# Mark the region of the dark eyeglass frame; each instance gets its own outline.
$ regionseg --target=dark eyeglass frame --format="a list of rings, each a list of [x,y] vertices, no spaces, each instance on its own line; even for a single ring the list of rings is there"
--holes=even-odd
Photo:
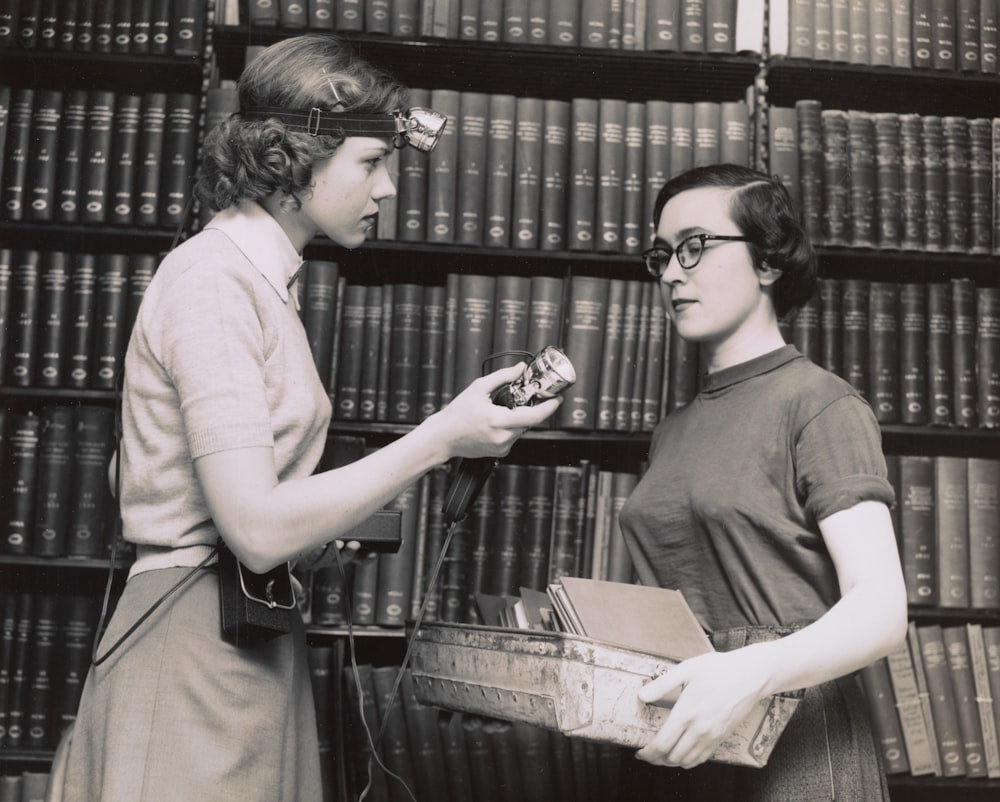
[[[654,246],[642,252],[641,257],[650,275],[659,280],[667,268],[672,257],[676,254],[680,266],[686,270],[690,270],[698,265],[705,251],[705,242],[710,241],[733,241],[752,242],[750,238],[740,235],[719,235],[703,233],[699,233],[685,237],[674,249],[667,246]],[[699,240],[701,246],[697,255],[690,264],[685,264],[685,259],[680,255],[686,252],[685,245],[695,239]],[[663,255],[667,255],[665,259],[661,259]]]

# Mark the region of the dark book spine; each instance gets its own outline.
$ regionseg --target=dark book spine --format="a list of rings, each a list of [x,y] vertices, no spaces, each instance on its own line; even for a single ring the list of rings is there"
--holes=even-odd
[[[976,361],[978,422],[980,427],[992,429],[1000,427],[1000,290],[993,287],[978,287],[976,291],[977,296],[976,311],[976,338],[975,347]]]
[[[972,279],[951,279],[952,305],[952,336],[951,340],[953,377],[953,425],[966,428],[978,425],[977,404],[977,357],[975,352],[976,330],[976,288]]]
[[[339,350],[337,361],[338,369],[335,377],[330,377],[331,382],[335,382],[335,417],[340,420],[357,420],[359,415],[361,374],[364,356],[364,342],[367,286],[358,284],[349,284],[345,287],[342,313],[338,322],[340,327]]]
[[[30,670],[30,662],[34,631],[36,594],[29,592],[20,592],[17,596],[14,637],[9,666],[9,683],[7,705],[7,729],[3,744],[6,749],[15,750],[26,748],[26,719]]]
[[[124,54],[131,52],[131,45],[133,33],[133,19],[134,9],[132,0],[115,0],[112,15],[112,31],[111,52],[115,53]]]
[[[500,802],[498,791],[500,783],[492,750],[485,728],[488,721],[478,715],[463,715],[462,726],[464,734],[471,780],[472,794],[469,798],[490,802]]]
[[[980,47],[981,71],[985,74],[995,75],[998,71],[997,53],[998,49],[998,5],[996,0],[980,0]]]
[[[564,428],[594,429],[596,425],[596,401],[600,378],[600,370],[603,359],[603,338],[605,330],[609,288],[608,279],[575,275],[569,279],[569,294],[565,309],[565,320],[563,330],[563,340],[566,354],[576,369],[577,381],[566,393],[564,402],[557,413],[557,425]]]
[[[877,220],[876,189],[875,129],[872,116],[869,112],[851,111],[848,115],[848,164],[850,179],[850,244],[855,247],[874,247],[876,243],[876,233],[875,224]]]
[[[880,659],[863,668],[859,673],[868,703],[875,737],[878,743],[884,768],[887,774],[898,774],[910,771],[904,743],[902,727],[896,709],[888,667],[884,659]]]
[[[468,517],[469,525],[469,541],[465,571],[465,584],[463,588],[463,606],[461,620],[466,623],[485,624],[478,603],[479,595],[486,592],[489,572],[490,546],[494,536],[494,524],[497,508],[496,485],[496,475],[494,472],[486,481],[473,503]]]
[[[626,106],[624,175],[623,179],[622,252],[628,254],[637,254],[645,247],[648,211],[644,205],[645,195],[645,160],[644,145],[646,108],[643,102],[630,102]]]
[[[97,314],[97,323],[92,361],[92,389],[111,390],[115,388],[116,379],[120,370],[127,340],[125,325],[128,298],[127,293],[129,262],[126,254],[101,254],[98,261],[96,308]]]
[[[941,251],[945,248],[947,187],[946,163],[943,122],[941,117],[931,115],[922,117],[924,181],[924,249],[933,252]]]
[[[30,387],[36,375],[39,298],[41,292],[40,277],[40,253],[34,249],[14,251],[11,278],[10,303],[10,323],[7,329],[7,351],[5,381],[8,385],[16,387]]]
[[[158,209],[158,224],[165,227],[174,227],[184,222],[187,215],[187,207],[192,195],[198,127],[199,96],[187,93],[171,93],[168,98],[163,140],[163,148]]]
[[[133,11],[131,31],[130,52],[137,55],[144,55],[150,52],[153,12],[153,0],[133,0]]]
[[[625,322],[625,305],[626,279],[613,278],[608,281],[607,311],[605,315],[603,354],[601,360],[600,378],[597,384],[597,410],[594,426],[598,431],[613,431],[615,427],[615,398],[618,380],[618,365],[622,357],[622,338]]]
[[[543,592],[548,582],[548,571],[555,488],[555,467],[536,464],[527,467],[525,516],[523,534],[519,550],[519,585]]]
[[[398,666],[379,666],[372,669],[372,684],[380,719],[380,732],[384,733],[381,742],[385,765],[410,788],[415,787],[415,775],[411,756],[408,747],[408,737],[402,703],[398,695],[393,693],[396,675],[399,670]]]
[[[934,53],[932,23],[931,17],[933,0],[912,0],[911,15],[912,30],[913,68],[929,69],[933,67]]]
[[[454,387],[457,394],[483,373],[483,362],[492,352],[496,296],[496,277],[461,274],[459,279],[458,312],[458,336],[453,367]]]
[[[89,52],[93,50],[94,44],[94,5],[97,0],[77,0],[76,9],[76,22],[74,50],[81,52]]]
[[[957,59],[956,0],[933,0],[930,11],[931,27],[932,65],[935,70],[953,71],[957,68]]]
[[[580,465],[562,465],[556,467],[549,560],[548,583],[555,582],[564,576],[579,576],[579,568],[576,542],[581,522],[581,505],[583,501],[584,471]]]
[[[489,96],[489,121],[487,131],[487,153],[484,215],[485,221],[484,244],[490,247],[510,248],[513,224],[512,217],[513,177],[515,152],[516,96],[508,94],[494,94]]]
[[[870,372],[870,323],[869,302],[870,282],[863,279],[845,279],[843,283],[843,321],[842,326],[843,340],[844,378],[866,399],[871,399]]]
[[[19,0],[5,0],[0,5],[0,47],[9,47],[14,46],[17,42]]]
[[[87,389],[91,386],[90,378],[92,371],[91,356],[96,325],[96,313],[97,259],[96,254],[73,254],[72,260],[71,293],[69,317],[70,327],[67,333],[65,370],[67,387],[78,389]]]
[[[454,243],[456,239],[456,200],[459,170],[459,125],[446,126],[435,148],[428,157],[427,214],[427,241],[438,243]],[[454,120],[459,119],[461,93],[455,90],[438,88],[431,90],[430,106]]]
[[[945,156],[945,220],[944,245],[946,250],[951,251],[967,252],[970,246],[970,234],[971,212],[969,203],[971,188],[969,159],[970,155],[969,126],[968,120],[963,117],[948,116],[942,118]]]
[[[910,0],[891,0],[892,67],[909,68],[913,67],[912,50],[912,13]]]
[[[63,385],[67,377],[66,366],[66,349],[70,317],[71,289],[70,258],[67,252],[46,252],[40,257],[39,274],[37,330],[37,348],[35,384],[41,387],[58,387]]]
[[[539,232],[541,249],[547,251],[561,251],[567,248],[567,234],[566,217],[568,201],[568,188],[570,141],[571,107],[569,101],[546,99],[544,103],[544,119],[542,149],[542,171],[539,207]]]
[[[32,552],[35,556],[58,557],[66,556],[67,538],[71,503],[70,494],[75,467],[73,463],[74,410],[70,407],[49,406],[42,408],[38,450],[38,472],[36,478],[36,514]]]
[[[204,3],[199,0],[173,0],[172,7],[171,32],[171,49],[174,55],[200,57],[204,47],[204,34],[206,7]]]
[[[905,424],[927,424],[929,406],[928,395],[927,354],[927,287],[921,283],[907,282],[900,285],[900,322],[899,329],[900,363],[899,367],[901,408],[900,419]]]
[[[980,0],[957,0],[956,9],[956,60],[958,69],[965,72],[980,72],[982,67],[980,34],[981,28]]]
[[[791,107],[773,106],[768,109],[767,123],[769,132],[768,143],[769,166],[772,173],[779,178],[790,194],[794,203],[799,207],[801,201],[800,178],[800,150],[798,140],[798,114],[796,109]],[[672,160],[671,171],[675,172]]]
[[[36,595],[35,616],[29,658],[25,711],[24,746],[30,750],[43,750],[56,746],[53,724],[55,701],[54,678],[59,666],[58,633],[58,595],[46,592]]]
[[[456,241],[465,244],[482,245],[484,232],[484,210],[487,169],[487,131],[489,111],[489,95],[478,92],[462,92],[459,99],[458,127],[458,157],[455,165],[458,172],[458,181],[455,205]]]
[[[172,21],[171,12],[173,0],[153,0],[150,30],[150,53],[156,55],[168,55],[171,50],[171,41]]]
[[[516,103],[515,153],[513,171],[512,215],[513,233],[511,245],[515,248],[538,249],[540,241],[540,212],[543,166],[543,134],[545,101],[537,98],[517,98]]]
[[[114,34],[115,4],[117,0],[94,0],[93,11],[93,51],[99,53],[111,53]]]
[[[645,224],[641,235],[644,243],[651,240],[655,232],[653,223],[651,219],[656,197],[662,187],[670,177],[670,145],[672,104],[668,101],[658,100],[646,100],[645,105],[646,113],[645,136],[644,196]]]
[[[528,487],[528,472],[526,466],[507,463],[500,463],[495,476],[496,498],[496,521],[495,534],[489,545],[490,553],[487,592],[496,595],[519,595],[519,547],[523,539],[523,531],[525,520],[525,503]]]
[[[922,139],[922,121],[920,116],[915,114],[900,114],[901,188],[901,248],[908,250],[921,250],[924,242],[924,204],[925,200],[923,144]]]
[[[408,750],[411,756],[416,783],[415,790],[418,799],[439,799],[447,785],[447,771],[438,722],[439,710],[429,705],[423,705],[417,700],[412,673],[407,667],[399,678],[399,695],[402,704],[407,734]]]
[[[5,332],[0,338],[0,382],[7,374],[7,364],[10,344],[6,334],[12,326],[11,319],[11,305],[13,285],[12,278],[14,251],[8,248],[0,248],[0,331]],[[0,440],[2,440],[2,432],[0,432]]]
[[[114,117],[114,128],[111,146],[111,163],[113,168],[109,176],[109,207],[107,215],[107,222],[119,225],[130,225],[133,221],[133,213],[135,206],[134,186],[136,173],[138,166],[138,141],[141,122],[141,96],[132,94],[118,94],[116,98]]]
[[[900,142],[900,119],[898,114],[892,113],[873,114],[875,142],[877,228],[875,234],[877,247],[896,249],[900,247],[902,239],[902,154]]]
[[[788,0],[788,48],[787,55],[792,58],[798,58],[811,59],[815,57],[813,13],[813,4],[807,0]]]
[[[31,144],[31,132],[35,89],[16,87],[11,90],[9,110],[7,117],[7,129],[2,172],[2,191],[3,213],[8,221],[17,221],[24,219],[24,213],[27,202],[27,190],[26,186]]]
[[[396,553],[379,555],[377,589],[375,600],[375,623],[380,626],[391,627],[402,627],[409,615],[414,566],[414,557],[419,536],[418,519],[418,505],[420,497],[420,482],[414,482],[386,505],[386,509],[400,511],[401,517],[402,545]]]
[[[664,401],[663,394],[663,379],[667,367],[666,362],[669,349],[667,342],[669,327],[659,292],[654,292],[651,297],[650,310],[649,335],[646,362],[646,378],[643,398],[641,431],[646,432],[652,431],[660,419]]]
[[[614,389],[615,397],[613,421],[613,429],[622,432],[629,431],[631,427],[632,394],[637,369],[639,345],[639,330],[642,307],[642,294],[644,286],[649,286],[644,282],[632,280],[627,282],[623,314],[621,358],[618,363]]]
[[[96,624],[97,602],[90,596],[73,594],[61,596],[59,600],[58,636],[61,644],[61,671],[53,724],[60,733],[75,720],[84,684],[91,661],[91,653]]]
[[[694,103],[674,102],[671,107],[670,175],[674,177],[694,166]]]
[[[79,221],[86,223],[104,223],[107,218],[109,195],[108,189],[111,164],[111,150],[115,95],[114,91],[92,90],[88,93],[87,120],[79,190],[80,208]]]
[[[113,504],[108,481],[107,468],[115,448],[113,426],[113,411],[105,407],[83,405],[76,410],[72,460],[74,475],[71,494],[67,552],[70,556],[99,557],[104,553],[105,537]]]
[[[649,0],[648,4],[646,24],[645,49],[651,51],[679,51],[681,39],[681,4],[679,0]]]
[[[21,0],[16,12],[17,16],[17,41],[21,48],[29,50],[39,47],[39,42],[42,8],[42,0]]]
[[[423,286],[403,283],[395,285],[393,302],[389,386],[389,421],[401,423],[417,423],[420,366],[420,346],[423,322]]]
[[[329,260],[312,259],[307,261],[305,268],[305,299],[303,311],[304,316],[303,323],[318,375],[325,388],[330,389],[331,369],[333,354],[334,328],[338,325],[337,314],[337,301],[339,278],[339,264]]]
[[[571,105],[571,140],[567,222],[568,228],[568,250],[595,250],[598,153],[599,100],[587,98],[574,98]]]
[[[379,284],[366,287],[365,298],[364,327],[362,360],[358,392],[358,419],[363,420],[375,420],[378,388],[378,366],[380,362],[382,316],[383,306],[382,302],[383,288]],[[342,342],[346,339],[342,335]]]
[[[308,16],[307,3],[294,0],[281,0],[279,4],[279,24],[281,28],[289,30],[301,30],[307,27]],[[345,3],[338,5],[351,7],[352,19],[359,19],[357,30],[363,30],[363,15],[358,13],[357,3]],[[348,30],[345,26],[342,30]]]
[[[498,355],[508,352],[517,352],[489,360],[488,369],[492,370],[517,364],[526,360],[523,353],[528,347],[530,303],[531,299],[531,280],[527,276],[501,275],[496,277],[496,297],[491,351]]]
[[[824,161],[824,173],[823,177],[825,214],[823,232],[823,243],[829,245],[849,245],[851,230],[851,203],[848,146],[848,115],[845,111],[824,109],[821,114]]]
[[[984,751],[983,734],[976,698],[975,684],[970,661],[968,641],[965,626],[943,626],[942,632],[955,702],[965,768],[965,776],[969,778],[987,777],[987,768]]]
[[[868,9],[869,48],[869,63],[873,66],[893,66],[893,44],[892,27],[893,23],[892,6],[892,0],[871,0]]]
[[[424,553],[424,560],[417,589],[417,595],[424,607],[424,618],[428,621],[440,620],[441,611],[442,585],[440,573],[435,574],[442,552],[447,529],[442,512],[449,476],[447,467],[442,465],[434,468],[429,475],[428,500],[426,514]],[[416,619],[416,611],[411,611],[411,617]]]
[[[392,0],[368,0],[365,5],[364,29],[366,33],[390,35],[392,18],[393,6]]]
[[[623,99],[603,98],[598,101],[595,197],[594,203],[593,246],[596,250],[616,253],[621,252],[624,235],[623,228],[623,204],[624,198],[623,177],[625,170],[625,130],[627,103]]]
[[[880,423],[894,423],[900,421],[900,334],[899,330],[900,314],[900,284],[892,282],[872,281],[869,285],[869,366],[869,386],[872,406]]]
[[[641,290],[639,321],[639,327],[636,347],[635,366],[631,392],[629,402],[629,418],[628,431],[642,431],[643,407],[646,390],[647,361],[649,354],[649,343],[652,303],[660,303],[658,288],[647,282],[643,282]]]
[[[36,483],[41,423],[40,416],[30,413],[13,413],[7,416],[7,428],[6,445],[8,470],[4,470],[3,499],[4,529],[2,547],[3,553],[17,555],[31,554],[35,517]]]
[[[927,357],[928,393],[931,405],[930,424],[949,427],[953,422],[953,395],[954,377],[952,343],[952,298],[950,285],[942,282],[933,282],[927,285],[928,298],[927,327]]]
[[[88,94],[86,90],[70,89],[64,92],[63,112],[61,120],[57,157],[56,177],[53,201],[53,220],[60,222],[73,222],[79,219],[81,208],[80,184],[84,154],[87,120]]]
[[[832,60],[839,63],[848,63],[850,59],[851,49],[850,0],[831,0],[831,20]]]
[[[46,221],[53,219],[53,211],[58,161],[58,141],[63,103],[63,94],[59,90],[35,89],[32,115],[30,145],[25,176],[24,207],[24,220]]]
[[[946,608],[965,608],[969,606],[970,583],[968,513],[968,483],[966,459],[962,457],[936,456],[935,461],[935,520],[938,567],[938,583],[939,605]]]
[[[375,421],[388,421],[389,397],[389,386],[391,370],[391,337],[392,329],[395,285],[385,284],[382,291],[382,308],[380,320],[379,347],[379,361],[377,367],[377,379],[375,383],[376,392],[375,399]]]
[[[127,307],[124,329],[126,344],[138,315],[139,308],[157,267],[158,259],[157,254],[136,254],[130,256],[128,272]]]
[[[946,649],[941,625],[925,625],[916,628],[920,651],[919,657],[923,664],[937,738],[937,742],[943,776],[948,777],[964,776],[965,763]]]
[[[427,214],[428,160],[425,154],[419,152],[414,148],[403,148],[400,152],[398,198],[397,238],[403,241],[424,241],[427,231]],[[430,90],[418,89],[410,89],[410,103],[425,106],[430,104]]]
[[[423,288],[422,324],[420,337],[419,380],[417,400],[417,420],[421,421],[438,411],[441,407],[441,379],[445,369],[444,360],[446,290],[443,285],[432,285]]]
[[[993,216],[992,208],[993,178],[992,121],[984,117],[968,120],[969,132],[969,196],[968,200],[969,216],[969,254],[985,255],[991,253]]]
[[[993,458],[969,457],[967,461],[969,517],[970,601],[972,607],[982,609],[1000,607],[1000,506],[998,502],[998,490],[1000,486],[1000,460]]]

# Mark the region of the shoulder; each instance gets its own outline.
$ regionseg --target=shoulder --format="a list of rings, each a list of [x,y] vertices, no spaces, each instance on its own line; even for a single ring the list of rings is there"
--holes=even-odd
[[[775,373],[772,389],[779,397],[798,408],[800,412],[808,417],[818,414],[832,404],[844,400],[847,405],[860,404],[867,408],[867,402],[851,384],[841,377],[816,364],[804,356],[799,356],[789,362]]]

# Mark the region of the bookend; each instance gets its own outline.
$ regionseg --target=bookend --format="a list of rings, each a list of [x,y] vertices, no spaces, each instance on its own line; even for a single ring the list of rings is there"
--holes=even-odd
[[[263,574],[252,573],[242,564],[220,538],[218,548],[218,563],[222,632],[223,638],[237,647],[252,647],[292,631],[294,618],[297,614],[297,606],[288,563],[282,564]]]

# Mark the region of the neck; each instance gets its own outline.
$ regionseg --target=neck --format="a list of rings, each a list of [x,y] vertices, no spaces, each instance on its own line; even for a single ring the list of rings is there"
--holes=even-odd
[[[778,325],[777,319],[772,312],[761,319],[748,321],[744,326],[730,336],[715,342],[705,342],[701,343],[700,358],[703,372],[713,373],[750,360],[783,347],[786,343]]]

